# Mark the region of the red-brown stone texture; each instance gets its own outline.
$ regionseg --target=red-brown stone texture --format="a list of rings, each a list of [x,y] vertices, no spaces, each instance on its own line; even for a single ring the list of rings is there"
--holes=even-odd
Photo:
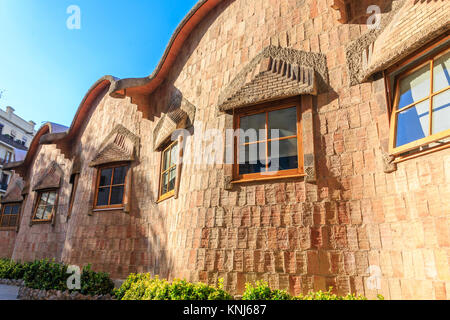
[[[161,85],[150,93],[121,99],[112,97],[105,89],[89,108],[77,115],[86,120],[70,137],[70,143],[41,144],[25,179],[31,186],[13,249],[15,232],[0,231],[0,256],[11,256],[18,261],[48,257],[76,265],[92,264],[95,270],[107,271],[115,278],[125,278],[130,272],[149,272],[165,277],[214,283],[224,277],[226,289],[238,294],[242,292],[246,283],[265,278],[272,287],[285,289],[295,294],[332,287],[340,294],[355,292],[373,298],[380,293],[387,299],[450,299],[450,148],[398,163],[396,172],[385,174],[383,158],[389,136],[389,121],[384,79],[378,75],[362,83],[350,86],[346,47],[368,31],[365,23],[339,24],[339,11],[332,9],[332,0],[225,0],[212,10],[190,34]],[[254,57],[269,45],[307,52],[320,53],[326,56],[329,79],[327,87],[312,98],[313,130],[304,149],[314,153],[316,178],[313,183],[302,178],[241,184],[226,188],[227,166],[219,164],[183,164],[178,197],[157,203],[161,152],[154,150],[153,133],[157,123],[165,113],[173,95],[179,93],[196,108],[195,123],[202,123],[205,129],[216,129],[224,134],[229,125],[229,116],[218,111],[219,98],[222,92]],[[129,213],[119,210],[96,212],[92,210],[96,169],[89,166],[105,139],[118,123],[140,138],[139,158],[131,162],[132,174],[131,207]],[[55,224],[29,224],[36,193],[31,190],[40,176],[54,160],[64,172]],[[81,163],[81,172],[71,218],[67,220],[70,186],[69,180],[74,158]],[[431,13],[441,9],[445,1],[415,1],[418,13],[425,5]],[[381,270],[380,288],[371,290],[369,277],[377,273],[372,270]],[[357,5],[354,17],[364,15],[365,9]],[[391,1],[377,1],[385,11]],[[187,144],[192,145],[194,139],[189,137]]]

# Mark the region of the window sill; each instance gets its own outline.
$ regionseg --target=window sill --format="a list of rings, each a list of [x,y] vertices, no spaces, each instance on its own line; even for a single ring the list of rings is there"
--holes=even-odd
[[[96,212],[113,211],[119,211],[124,210],[124,207],[111,207],[107,208],[95,208],[91,211]]]
[[[52,223],[52,219],[48,219],[50,220],[32,220],[31,222],[33,225],[38,224],[50,224]]]
[[[173,190],[172,192],[168,193],[167,194],[160,197],[156,202],[157,204],[174,197],[175,193]]]
[[[3,231],[16,231],[16,228],[18,227],[0,227],[0,232]]]
[[[270,181],[286,179],[301,178],[306,176],[306,174],[296,174],[294,175],[289,175],[273,176],[261,177],[257,178],[245,179],[235,180],[230,183],[234,184],[239,184],[255,182],[264,181]]]
[[[422,156],[426,155],[443,150],[450,148],[450,142],[447,142],[447,143],[424,150],[408,155],[403,156],[395,155],[391,155],[395,157],[394,163],[399,163],[412,159]]]

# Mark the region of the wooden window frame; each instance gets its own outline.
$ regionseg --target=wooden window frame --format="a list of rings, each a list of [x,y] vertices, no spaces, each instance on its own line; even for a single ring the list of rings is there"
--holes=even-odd
[[[20,218],[22,207],[23,202],[11,202],[9,203],[4,203],[1,205],[0,216],[0,231],[3,231],[16,230],[20,222]],[[15,215],[17,216],[16,220],[16,224],[13,226],[2,226],[2,221],[5,215],[4,214],[5,208],[8,206],[19,206],[19,209],[17,214]]]
[[[246,116],[264,113],[266,114],[266,120],[265,124],[266,134],[266,139],[245,143],[245,145],[253,144],[263,142],[270,142],[276,140],[284,140],[297,138],[297,147],[298,167],[294,169],[283,170],[274,172],[270,174],[255,173],[239,175],[239,165],[238,161],[239,157],[239,150],[238,146],[240,139],[239,135],[234,138],[234,153],[233,176],[233,183],[237,183],[267,180],[272,180],[284,178],[292,178],[301,177],[305,175],[304,171],[303,154],[302,115],[302,111],[300,97],[260,104],[234,112],[234,130],[240,130],[240,119]],[[297,134],[293,136],[279,138],[277,139],[268,139],[268,116],[269,112],[290,108],[295,106],[297,109],[297,124],[296,128]],[[266,157],[268,157],[268,143],[266,143]]]
[[[58,204],[59,198],[59,189],[42,189],[44,190],[39,190],[37,191],[37,195],[36,202],[33,209],[32,222],[33,223],[51,223],[53,222],[53,218],[55,215]],[[52,212],[49,218],[44,220],[45,219],[36,219],[37,209],[38,209],[42,194],[46,193],[50,193],[55,191],[56,195],[55,202],[52,209]],[[47,198],[46,202],[48,200],[48,196]]]
[[[173,197],[175,196],[175,191],[177,187],[176,185],[178,177],[179,172],[178,171],[178,159],[177,161],[174,165],[170,166],[171,161],[171,157],[169,155],[169,166],[166,170],[162,169],[164,168],[164,156],[166,152],[168,152],[173,149],[173,147],[179,143],[178,139],[176,140],[166,144],[166,145],[163,149],[162,147],[160,163],[159,177],[158,200],[158,202],[160,202]],[[164,173],[169,172],[173,169],[174,167],[175,169],[176,174],[175,179],[175,184],[174,189],[162,194],[163,180],[162,181],[163,175]],[[178,157],[180,157],[180,148],[178,151]]]
[[[97,167],[97,174],[95,188],[94,204],[93,209],[96,210],[121,209],[125,208],[125,203],[127,188],[127,177],[129,173],[130,169],[129,163],[120,162],[122,163],[109,164]],[[124,186],[124,189],[122,203],[120,204],[113,205],[97,206],[98,195],[100,179],[102,170],[106,169],[112,169],[111,180],[111,184],[107,186],[109,186],[110,190],[108,199],[108,203],[110,203],[111,199],[112,187]],[[119,168],[122,167],[127,167],[127,172],[125,176],[124,183],[122,184],[113,185],[112,183],[114,179],[114,174],[115,168]],[[102,187],[107,187],[106,185]]]
[[[437,51],[426,58],[423,57],[450,39],[450,36],[446,36],[425,49],[413,55],[403,62],[389,69],[386,78],[386,86],[388,90],[387,94],[389,98],[388,100],[391,101],[390,82],[391,75],[403,67],[410,65],[406,70],[395,76],[394,83],[394,99],[392,105],[389,106],[390,116],[389,115],[390,122],[389,153],[394,156],[399,157],[403,154],[446,138],[450,137],[450,128],[438,133],[432,134],[433,97],[450,89],[450,86],[433,93],[434,77],[434,61],[450,51],[450,46]],[[429,116],[429,131],[426,137],[413,141],[401,146],[396,147],[397,129],[397,115],[401,112],[412,108],[416,105],[427,100],[430,99]],[[400,97],[399,85],[402,79],[427,65],[427,63],[430,67],[430,92],[428,96],[398,110],[396,110]],[[436,151],[450,147],[450,143],[449,142],[430,148]],[[426,154],[431,153],[427,149]],[[425,151],[418,151],[419,154]],[[406,156],[409,160],[410,155]]]

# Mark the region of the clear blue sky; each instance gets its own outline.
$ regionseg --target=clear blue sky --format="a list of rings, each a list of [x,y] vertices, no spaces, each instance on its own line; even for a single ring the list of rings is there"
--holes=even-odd
[[[0,0],[0,91],[4,90],[3,96],[0,100],[0,106],[3,110],[7,105],[11,105],[22,118],[35,121],[38,128],[42,122],[50,121],[69,126],[80,103],[89,88],[101,77],[107,74],[122,78],[148,76],[153,71],[160,59],[174,30],[184,17],[198,0],[26,0]],[[81,30],[69,30],[65,23],[71,15],[66,12],[69,5],[77,5],[81,11]]]

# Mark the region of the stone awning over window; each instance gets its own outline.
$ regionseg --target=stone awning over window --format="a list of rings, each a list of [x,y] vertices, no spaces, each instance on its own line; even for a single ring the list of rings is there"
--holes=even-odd
[[[196,108],[188,101],[182,97],[181,93],[176,93],[172,98],[167,109],[167,113],[161,117],[156,126],[153,133],[153,139],[154,143],[153,148],[156,151],[160,149],[162,145],[166,142],[177,129],[183,129],[187,128],[193,124],[195,116]]]
[[[56,162],[53,162],[45,171],[40,177],[40,178],[34,186],[33,191],[43,190],[48,189],[56,189],[60,187],[62,178],[64,174],[62,170]]]
[[[5,195],[1,198],[1,203],[7,203],[22,202],[23,200],[22,192],[24,184],[22,179],[18,178],[13,182],[11,182],[9,187]]]
[[[88,166],[94,167],[105,164],[121,162],[127,162],[134,161],[138,157],[139,143],[140,139],[126,128],[121,125],[117,125],[113,131],[109,134],[102,144],[99,149],[100,150]]]
[[[328,81],[328,75],[325,56],[320,54],[270,46],[257,56],[244,68],[221,94],[219,100],[219,111],[225,112],[233,109],[268,101],[276,100],[304,94],[315,95],[325,86]]]

